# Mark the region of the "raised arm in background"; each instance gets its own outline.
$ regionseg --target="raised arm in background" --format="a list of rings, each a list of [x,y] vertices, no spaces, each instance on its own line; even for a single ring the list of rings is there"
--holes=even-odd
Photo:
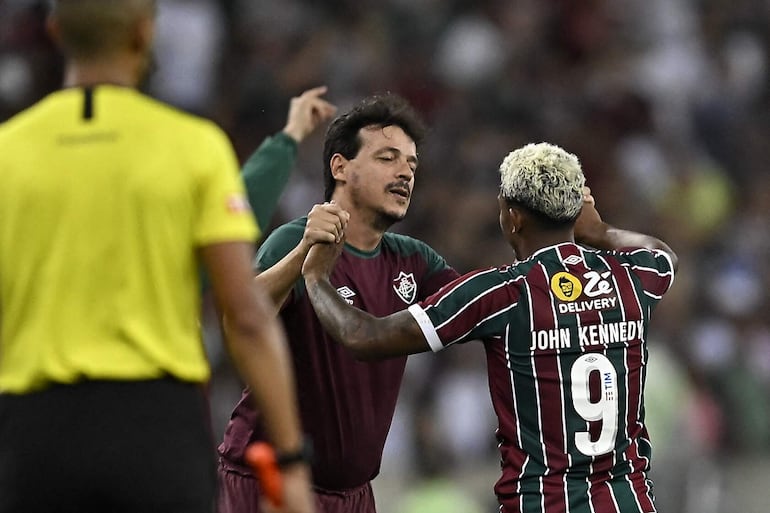
[[[307,90],[291,100],[286,124],[281,132],[265,139],[261,144],[243,165],[241,171],[247,190],[248,198],[261,230],[265,232],[273,216],[280,197],[285,188],[294,165],[298,146],[305,138],[336,112],[337,107],[320,97],[328,91],[325,85]]]

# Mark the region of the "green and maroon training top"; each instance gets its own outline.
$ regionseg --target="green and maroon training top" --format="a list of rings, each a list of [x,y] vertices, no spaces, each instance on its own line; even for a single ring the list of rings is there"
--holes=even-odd
[[[378,474],[385,441],[393,416],[407,357],[399,357],[376,362],[357,362],[353,354],[326,334],[317,318],[300,279],[295,285],[280,314],[286,330],[293,358],[302,425],[314,444],[313,480],[315,485],[327,490],[343,490],[363,485]],[[386,233],[380,244],[373,252],[362,252],[350,246],[345,247],[330,278],[332,284],[347,302],[375,316],[385,316],[404,309],[434,293],[459,275],[434,250],[421,241],[400,234]],[[219,451],[228,467],[243,470],[241,464],[244,446],[262,435],[249,393],[245,392],[232,415]],[[263,243],[257,256],[259,269],[270,268],[298,244],[304,232],[306,218],[300,218],[277,228]]]

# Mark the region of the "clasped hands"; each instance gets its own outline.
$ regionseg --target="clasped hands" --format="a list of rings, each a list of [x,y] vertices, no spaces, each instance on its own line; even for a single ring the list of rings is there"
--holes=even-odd
[[[302,268],[302,274],[306,280],[328,278],[332,271],[337,259],[343,250],[345,239],[345,230],[350,214],[333,201],[314,205],[307,217],[307,221],[303,237],[303,243],[308,248]]]

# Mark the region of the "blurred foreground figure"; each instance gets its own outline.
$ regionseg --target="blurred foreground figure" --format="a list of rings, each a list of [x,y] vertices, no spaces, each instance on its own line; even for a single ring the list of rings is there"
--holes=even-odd
[[[54,3],[47,27],[67,57],[65,87],[0,126],[0,513],[115,512],[211,513],[215,497],[214,450],[204,386],[210,374],[199,331],[200,290],[199,267],[203,264],[224,318],[229,350],[265,418],[269,439],[281,454],[294,454],[303,446],[285,337],[268,297],[252,283],[251,259],[258,230],[246,200],[233,149],[224,133],[210,122],[184,114],[140,94],[135,88],[147,71],[154,26],[153,0],[60,0]],[[299,464],[283,471],[286,511],[313,512],[307,464]]]

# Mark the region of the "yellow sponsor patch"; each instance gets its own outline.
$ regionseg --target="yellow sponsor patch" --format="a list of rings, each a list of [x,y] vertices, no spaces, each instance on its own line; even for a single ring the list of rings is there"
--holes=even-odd
[[[552,291],[556,297],[563,301],[574,301],[578,299],[582,292],[582,284],[578,278],[566,272],[558,272],[550,279],[550,286]]]

